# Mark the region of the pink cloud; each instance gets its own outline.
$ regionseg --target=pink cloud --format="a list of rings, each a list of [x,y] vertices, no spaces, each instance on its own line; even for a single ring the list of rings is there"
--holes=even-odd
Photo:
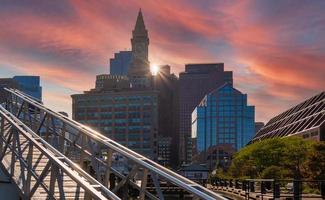
[[[9,63],[22,73],[34,73],[42,76],[42,80],[51,82],[75,91],[82,91],[93,87],[96,74],[108,72],[108,59],[116,52],[130,47],[130,39],[138,9],[142,8],[146,24],[150,37],[150,56],[151,62],[159,64],[171,64],[174,72],[178,73],[183,70],[185,63],[198,62],[222,62],[227,59],[226,70],[232,69],[234,73],[236,86],[244,93],[248,93],[249,101],[256,106],[258,120],[265,120],[294,104],[324,89],[325,61],[325,39],[324,14],[319,12],[323,5],[299,3],[291,4],[280,2],[271,5],[263,1],[239,1],[235,3],[208,1],[204,3],[187,1],[132,1],[98,1],[94,2],[82,1],[67,1],[69,6],[64,5],[65,11],[59,5],[54,12],[50,12],[51,8],[44,4],[39,13],[14,3],[6,11],[6,6],[2,6],[0,14],[1,19],[0,24],[0,63]],[[45,93],[46,97],[53,99],[56,94],[51,91]],[[67,101],[70,97],[59,96]],[[36,5],[27,5],[31,7]]]

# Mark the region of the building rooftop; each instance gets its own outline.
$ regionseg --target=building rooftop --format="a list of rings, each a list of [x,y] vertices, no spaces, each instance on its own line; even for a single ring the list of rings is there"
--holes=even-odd
[[[274,117],[262,128],[260,129],[251,142],[253,142],[269,138],[278,137],[283,137],[287,136],[296,135],[303,132],[311,130],[316,129],[325,124],[325,90],[319,94],[310,98],[303,102]]]
[[[209,73],[213,71],[220,71],[220,72],[224,71],[224,63],[198,63],[196,64],[186,64],[185,67],[185,72],[181,72],[184,73],[191,73],[198,74],[205,73]]]

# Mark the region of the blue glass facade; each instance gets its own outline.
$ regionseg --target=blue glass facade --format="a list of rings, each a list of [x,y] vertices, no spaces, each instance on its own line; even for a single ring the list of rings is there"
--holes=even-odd
[[[232,72],[224,70],[224,63],[199,63],[197,64],[187,64],[185,67],[185,71],[179,74],[179,117],[179,131],[180,137],[179,146],[179,159],[180,163],[191,163],[193,154],[192,149],[193,144],[191,138],[191,114],[195,108],[206,94],[228,82],[231,83],[233,82]]]
[[[17,82],[18,86],[19,89],[23,92],[37,99],[42,100],[42,88],[40,85],[40,77],[38,76],[14,76],[13,79],[14,80]]]
[[[206,95],[201,102],[195,109],[192,114],[192,138],[195,142],[195,150],[198,154],[209,151],[209,149],[222,147],[224,151],[226,147],[237,151],[248,143],[253,138],[255,131],[255,111],[254,106],[247,106],[247,95],[242,93],[234,88],[228,83]]]
[[[119,53],[115,53],[114,56],[114,58],[110,59],[110,74],[113,75],[127,75],[128,73],[128,69],[132,59],[132,51],[120,51]]]

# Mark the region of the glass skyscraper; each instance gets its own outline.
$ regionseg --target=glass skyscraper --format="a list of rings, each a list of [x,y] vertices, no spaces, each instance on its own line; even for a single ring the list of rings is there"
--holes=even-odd
[[[120,51],[119,53],[115,53],[113,58],[110,59],[110,74],[113,75],[127,75],[129,66],[131,62],[132,58],[132,51]]]
[[[251,140],[255,133],[255,111],[254,106],[247,106],[247,95],[242,93],[233,87],[231,83],[227,83],[206,95],[192,113],[192,137],[194,145],[195,159],[196,161],[209,164],[221,163],[230,158],[232,154],[240,149],[244,146]]]
[[[179,142],[179,163],[191,163],[192,159],[192,154],[191,127],[191,114],[196,106],[197,106],[205,95],[209,93],[216,88],[217,88],[228,82],[231,83],[233,82],[232,73],[231,71],[224,71],[224,63],[199,63],[197,64],[187,64],[185,67],[185,71],[179,74],[179,135],[180,133]]]
[[[42,99],[42,88],[40,85],[40,77],[38,76],[14,76],[13,79],[17,83],[19,90],[41,101]]]

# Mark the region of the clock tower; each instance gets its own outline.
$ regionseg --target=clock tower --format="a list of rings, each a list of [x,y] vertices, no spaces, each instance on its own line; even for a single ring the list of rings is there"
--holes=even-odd
[[[133,31],[132,32],[131,45],[132,43],[132,60],[129,67],[128,74],[129,78],[136,77],[144,77],[149,76],[151,75],[150,68],[150,64],[148,58],[148,49],[149,43],[148,32],[145,26],[142,13],[140,8],[140,10],[138,14],[135,27]]]

